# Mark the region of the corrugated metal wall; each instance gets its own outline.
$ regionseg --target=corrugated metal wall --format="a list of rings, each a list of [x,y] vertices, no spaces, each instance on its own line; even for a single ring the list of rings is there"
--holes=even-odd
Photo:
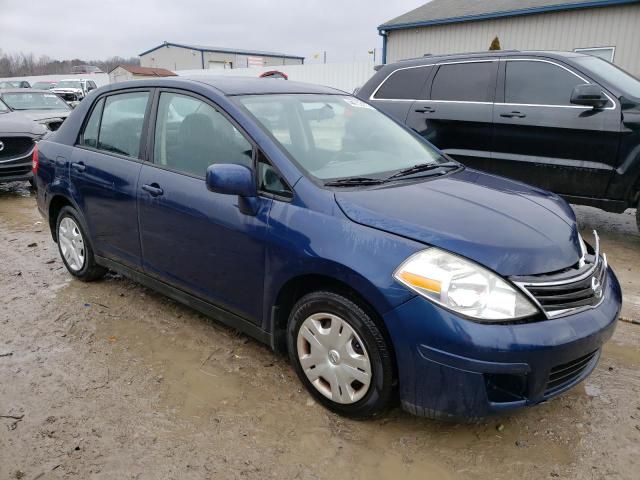
[[[606,47],[612,46],[616,47],[614,62],[632,74],[640,75],[640,5],[632,5],[595,8],[490,20],[416,28],[389,32],[387,48],[387,62],[392,62],[402,59],[422,56],[427,53],[440,54],[487,50],[493,38],[498,35],[502,49],[537,50],[565,50],[570,51],[575,48]]]

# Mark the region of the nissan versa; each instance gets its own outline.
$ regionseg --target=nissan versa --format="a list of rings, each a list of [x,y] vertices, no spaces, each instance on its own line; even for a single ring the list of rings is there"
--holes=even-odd
[[[621,305],[621,288],[596,240],[591,246],[580,237],[571,207],[556,195],[507,179],[465,168],[395,121],[360,100],[331,88],[261,79],[200,77],[118,83],[92,92],[55,133],[40,142],[33,156],[39,210],[47,220],[70,275],[86,281],[98,279],[111,268],[287,353],[301,381],[318,402],[343,415],[361,418],[379,413],[398,396],[405,410],[421,416],[469,419],[545,401],[582,381],[596,366],[604,342],[612,335]]]

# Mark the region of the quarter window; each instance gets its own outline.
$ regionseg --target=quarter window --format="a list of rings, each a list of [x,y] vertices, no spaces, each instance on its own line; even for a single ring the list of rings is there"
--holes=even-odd
[[[176,171],[199,177],[204,177],[209,166],[218,163],[230,163],[252,167],[252,146],[231,122],[209,104],[189,96],[165,92],[160,95],[155,133],[154,152],[154,163]]]
[[[99,130],[98,149],[131,157],[138,158],[143,125],[149,94],[148,92],[134,92],[130,93],[120,94],[107,97],[104,104],[102,118]]]
[[[104,104],[104,99],[100,99],[95,106],[87,123],[86,124],[82,137],[81,144],[89,147],[96,148],[98,140],[98,132],[100,124],[100,120]]]
[[[430,65],[423,67],[407,68],[397,70],[390,75],[382,84],[375,94],[375,99],[419,99],[425,82],[432,68]]]
[[[543,105],[569,105],[572,92],[575,86],[587,83],[569,71],[557,65],[551,63],[535,61],[507,61],[506,66],[505,95],[505,103]]]
[[[466,101],[489,102],[493,101],[495,89],[495,82],[496,62],[472,62],[470,63],[448,64],[440,66],[434,79],[431,92],[431,100]]]

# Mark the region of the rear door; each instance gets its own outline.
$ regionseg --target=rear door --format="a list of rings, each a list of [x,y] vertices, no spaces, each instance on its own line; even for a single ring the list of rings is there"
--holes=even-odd
[[[409,110],[406,123],[411,128],[418,132],[428,140],[446,153],[469,166],[483,168],[490,160],[492,129],[492,115],[499,61],[495,60],[479,60],[443,63],[438,65],[429,90],[425,95],[425,99],[414,102]]]
[[[143,267],[148,274],[176,287],[258,323],[262,317],[262,306],[265,257],[264,237],[267,231],[268,215],[272,199],[257,196],[257,215],[244,214],[239,207],[239,197],[210,192],[205,185],[206,167],[216,163],[235,163],[254,169],[254,147],[244,134],[214,105],[206,99],[164,89],[160,94],[153,123],[155,128],[149,162],[142,167],[138,192],[140,231],[143,255]]]
[[[498,100],[494,110],[494,129],[493,160],[486,170],[524,181],[559,194],[590,197],[604,195],[607,185],[616,165],[620,126],[620,110],[612,95],[608,105],[602,109],[572,105],[570,99],[574,86],[593,82],[564,64],[552,60],[528,58],[514,58],[501,62]]]
[[[75,198],[88,225],[96,254],[135,267],[140,266],[140,245],[138,233],[137,202],[137,183],[142,165],[142,141],[147,124],[150,88],[104,96],[94,103],[70,160],[70,179]]]

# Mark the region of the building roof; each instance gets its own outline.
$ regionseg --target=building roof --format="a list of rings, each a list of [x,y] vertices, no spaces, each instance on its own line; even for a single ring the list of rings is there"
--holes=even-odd
[[[434,25],[526,15],[578,9],[636,3],[640,3],[640,0],[433,0],[415,9],[388,21],[378,27],[378,30],[391,30]]]
[[[116,68],[121,68],[135,75],[150,76],[161,77],[172,76],[176,76],[177,74],[169,70],[162,68],[158,68],[144,67],[128,65],[119,65],[109,72],[109,73],[113,72]]]
[[[208,46],[189,44],[181,44],[165,41],[164,43],[143,52],[138,55],[141,56],[145,55],[165,46],[171,46],[184,48],[204,52],[227,53],[246,55],[265,56],[305,60],[304,57],[275,52],[255,50],[249,50],[229,48],[222,47]]]

